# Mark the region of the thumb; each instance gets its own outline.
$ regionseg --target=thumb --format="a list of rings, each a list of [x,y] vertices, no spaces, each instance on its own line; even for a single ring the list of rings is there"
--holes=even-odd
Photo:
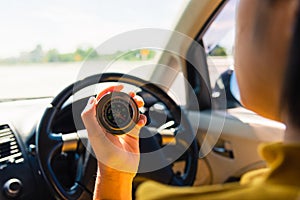
[[[81,114],[82,119],[84,123],[88,120],[86,119],[91,120],[93,118],[95,118],[96,114],[96,106],[95,108],[96,99],[94,97],[90,97],[90,99],[89,99],[87,104],[85,108]]]

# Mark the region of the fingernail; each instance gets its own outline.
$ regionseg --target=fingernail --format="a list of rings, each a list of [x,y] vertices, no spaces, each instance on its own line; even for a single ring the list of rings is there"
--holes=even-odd
[[[133,98],[135,95],[135,93],[134,92],[130,92],[129,95],[129,96]]]
[[[118,85],[114,88],[117,90],[121,90],[125,87],[122,85]]]
[[[137,125],[141,127],[144,126],[145,126],[146,122],[146,120],[144,119],[140,119],[137,124]]]
[[[94,100],[94,97],[90,97],[88,101],[89,104],[92,104]]]

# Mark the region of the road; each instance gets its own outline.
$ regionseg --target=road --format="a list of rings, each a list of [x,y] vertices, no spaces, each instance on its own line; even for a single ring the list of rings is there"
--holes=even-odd
[[[151,73],[154,67],[151,67],[150,62],[143,61],[141,62],[130,62],[123,61],[119,62],[116,62],[108,66],[108,63],[102,62],[76,63],[44,64],[16,65],[0,66],[0,99],[20,98],[33,97],[54,96],[64,88],[77,80],[97,72],[113,72],[126,73],[134,75],[140,75],[140,71],[142,71],[144,75]]]
[[[74,63],[46,64],[16,65],[0,66],[0,99],[20,98],[33,97],[54,96],[64,88],[75,81],[79,78],[96,72],[111,71],[125,73],[129,73],[143,78],[148,79],[154,68],[153,61],[132,62],[128,61],[122,61],[111,64],[111,68],[107,67],[107,63],[92,62],[83,64],[84,63]],[[223,71],[229,66],[231,60],[220,58],[216,58],[214,59],[209,59],[209,64],[211,73],[211,81],[213,82],[219,75]]]

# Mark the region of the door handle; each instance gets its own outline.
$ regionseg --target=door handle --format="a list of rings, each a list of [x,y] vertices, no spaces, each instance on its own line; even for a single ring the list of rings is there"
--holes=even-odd
[[[214,146],[212,150],[213,150],[213,152],[222,156],[232,159],[234,159],[234,154],[233,152],[231,143],[228,141],[222,140],[224,139],[219,139],[215,146]]]

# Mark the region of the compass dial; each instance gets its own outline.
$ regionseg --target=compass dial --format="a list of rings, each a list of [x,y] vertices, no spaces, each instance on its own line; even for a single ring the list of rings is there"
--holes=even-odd
[[[105,115],[104,115],[106,119],[105,119],[111,126],[115,128],[119,128],[126,127],[131,120],[132,118],[133,111],[129,103],[120,98],[115,98],[110,101],[110,103],[106,104],[104,109]]]
[[[109,133],[116,134],[124,134],[128,132],[133,129],[137,122],[139,118],[139,111],[137,106],[135,102],[128,94],[121,92],[114,92],[106,95],[102,97],[98,103],[97,108],[97,119],[100,125],[106,129]]]

